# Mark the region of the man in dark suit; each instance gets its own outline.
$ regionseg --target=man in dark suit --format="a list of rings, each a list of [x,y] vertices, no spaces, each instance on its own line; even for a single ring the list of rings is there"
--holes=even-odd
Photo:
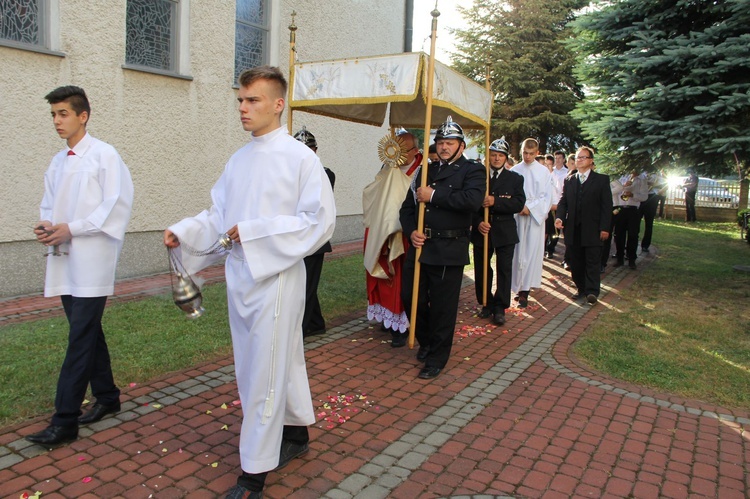
[[[472,216],[481,206],[486,191],[486,171],[482,165],[467,159],[462,155],[465,146],[464,135],[460,126],[449,118],[437,129],[435,141],[440,162],[429,167],[426,187],[421,187],[422,170],[413,176],[412,188],[408,192],[400,210],[400,221],[404,234],[409,235],[412,245],[408,251],[403,274],[402,296],[407,314],[411,314],[412,294],[414,279],[416,249],[421,247],[419,290],[416,317],[408,317],[412,321],[416,320],[416,337],[420,346],[417,358],[426,363],[418,376],[423,379],[435,378],[446,365],[451,351],[464,266],[469,263],[468,248]],[[418,206],[420,202],[425,203],[423,232],[418,231]]]
[[[572,278],[578,290],[573,299],[585,298],[590,305],[597,303],[600,290],[600,274],[602,243],[609,238],[613,205],[609,177],[592,171],[594,164],[594,153],[591,148],[583,147],[577,151],[576,158],[577,174],[566,179],[563,189],[563,193],[557,209],[556,227],[564,230],[565,244],[571,246],[569,262]]]
[[[505,323],[505,309],[510,308],[510,292],[513,256],[515,245],[519,240],[514,215],[523,209],[526,200],[522,176],[505,168],[509,149],[509,145],[503,137],[492,142],[489,148],[490,170],[491,170],[488,193],[483,202],[483,207],[489,208],[489,223],[484,221],[484,208],[474,214],[472,236],[474,263],[475,287],[478,303],[484,303],[484,283],[483,274],[485,258],[487,262],[487,292],[486,303],[479,314],[481,318],[493,317],[494,323],[501,325]],[[497,291],[492,295],[493,272],[490,263],[493,253],[497,255],[495,264],[497,268]],[[488,246],[485,250],[484,234],[489,234]]]
[[[317,292],[320,280],[325,253],[332,252],[332,247],[329,240],[313,253],[304,258],[306,270],[306,298],[302,324],[303,337],[322,334],[326,332],[326,327]],[[315,136],[304,127],[293,137],[308,146],[312,150],[317,153],[317,142]],[[324,166],[325,172],[333,189],[335,182],[335,175],[333,171]]]

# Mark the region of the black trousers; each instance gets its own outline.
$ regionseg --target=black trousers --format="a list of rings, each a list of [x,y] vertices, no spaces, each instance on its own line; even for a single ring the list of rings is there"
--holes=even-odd
[[[696,191],[685,191],[686,221],[690,222],[693,221],[697,221],[696,214],[695,206],[696,200]]]
[[[620,211],[616,218],[614,232],[614,237],[616,249],[616,255],[617,261],[622,262],[626,256],[628,260],[635,262],[637,255],[638,238],[640,226],[640,219],[638,215],[638,208],[633,205],[628,207],[621,207]]]
[[[601,256],[601,267],[605,267],[611,254],[611,246],[614,232],[614,228],[616,224],[617,217],[620,216],[613,213],[611,220],[611,224],[608,238],[603,242]],[[566,255],[567,258],[567,252]]]
[[[429,347],[429,353],[424,366],[443,368],[448,362],[452,346],[457,316],[457,310],[463,276],[463,266],[444,266],[421,264],[415,335],[420,346]],[[407,259],[403,268],[402,281],[402,299],[410,321],[415,320],[411,317],[412,293],[414,278],[415,265],[413,260]]]
[[[253,491],[259,492],[263,490],[265,481],[269,472],[264,472],[253,474],[243,472],[238,479],[237,483]],[[309,442],[309,434],[307,426],[292,426],[284,425],[283,430],[282,439],[293,442],[297,444],[304,444]]]
[[[119,401],[120,391],[115,385],[111,368],[110,358],[101,323],[107,297],[84,298],[64,295],[61,299],[69,325],[68,347],[58,380],[55,404],[56,411],[52,418],[52,425],[73,426],[78,424],[77,419],[81,414],[81,405],[85,397],[87,387],[90,383],[94,398],[99,404],[110,405]]]
[[[582,246],[580,239],[580,230],[577,230],[571,247],[569,264],[572,278],[577,288],[578,292],[584,295],[592,294],[598,297],[600,292],[600,269],[602,258],[602,246]]]
[[[317,291],[320,280],[325,253],[321,253],[308,256],[304,258],[307,279],[306,282],[306,298],[302,324],[303,335],[326,329],[325,321],[323,317]]]
[[[550,210],[547,218],[545,221],[545,251],[553,255],[557,244],[559,239],[559,235],[554,225],[555,217],[556,217],[555,210]]]
[[[653,226],[657,211],[658,210],[659,198],[656,194],[649,194],[647,201],[642,202],[639,208],[639,219],[644,220],[644,234],[641,243],[641,247],[647,250],[650,246],[652,238]]]
[[[493,271],[492,266],[488,264],[487,269],[487,307],[494,313],[503,312],[510,307],[510,293],[513,256],[515,244],[505,245],[494,248],[490,245],[488,256],[490,260],[495,253],[496,257],[495,265],[497,273],[497,290],[492,294],[493,276]],[[483,282],[482,274],[484,254],[484,249],[482,246],[474,245],[473,250],[474,262],[475,290],[478,303],[482,303],[483,293]]]

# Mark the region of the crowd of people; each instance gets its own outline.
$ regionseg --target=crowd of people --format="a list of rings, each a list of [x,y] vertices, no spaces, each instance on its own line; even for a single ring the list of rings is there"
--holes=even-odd
[[[568,157],[562,150],[540,158],[538,141],[529,137],[520,145],[522,160],[516,164],[504,137],[490,143],[488,167],[465,157],[466,139],[461,126],[449,117],[438,128],[425,163],[415,136],[403,129],[396,133],[403,161],[383,166],[363,194],[365,233],[364,253],[369,317],[392,335],[391,347],[404,347],[410,323],[414,323],[420,379],[432,380],[446,368],[451,354],[463,273],[472,247],[478,315],[502,326],[509,307],[527,308],[532,291],[541,287],[544,258],[554,259],[560,232],[565,242],[564,262],[577,289],[572,299],[595,304],[614,232],[616,267],[626,261],[635,270],[641,216],[647,223],[641,251],[649,250],[661,183],[657,176],[632,172],[614,181],[595,171],[594,150],[584,146]],[[254,138],[232,156],[211,191],[212,207],[172,225],[163,233],[163,244],[176,254],[187,272],[193,273],[215,262],[222,255],[197,249],[215,247],[217,240],[231,241],[225,260],[229,319],[237,384],[243,413],[239,447],[242,472],[227,498],[261,498],[266,476],[309,450],[308,426],[315,421],[305,363],[303,337],[326,333],[317,291],[325,253],[329,251],[336,218],[333,190],[335,175],[319,162],[316,137],[304,128],[292,137],[280,124],[288,85],[278,68],[263,65],[240,74],[238,96],[241,125]],[[45,175],[45,191],[34,233],[38,241],[49,248],[44,296],[60,296],[69,324],[68,347],[58,380],[54,414],[48,427],[25,438],[36,445],[53,446],[77,439],[79,427],[120,411],[120,392],[115,383],[101,320],[108,295],[113,294],[115,270],[133,205],[133,184],[128,170],[114,147],[90,136],[86,129],[91,110],[84,90],[66,85],[46,95],[56,132],[67,144],[53,159]],[[96,403],[83,415],[81,408],[89,385]]]

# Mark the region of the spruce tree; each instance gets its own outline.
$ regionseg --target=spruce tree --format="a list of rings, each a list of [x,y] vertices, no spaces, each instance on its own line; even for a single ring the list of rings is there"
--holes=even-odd
[[[573,114],[580,120],[585,136],[620,169],[636,165],[643,167],[676,163],[682,167],[697,167],[702,174],[722,174],[746,164],[750,145],[750,0],[619,0],[594,3],[591,9],[571,24],[577,35],[569,45],[578,55],[576,73],[587,93]]]
[[[583,95],[572,73],[575,60],[571,52],[562,42],[572,34],[566,24],[573,18],[573,10],[587,3],[579,0],[475,0],[471,8],[460,8],[469,25],[465,30],[455,30],[458,42],[453,58],[453,68],[478,81],[486,82],[486,67],[489,62],[491,87],[495,97],[491,133],[493,139],[504,135],[511,145],[511,151],[517,158],[520,142],[527,137],[539,138],[542,152],[560,149],[571,151],[581,142],[581,136],[577,121],[569,114]]]

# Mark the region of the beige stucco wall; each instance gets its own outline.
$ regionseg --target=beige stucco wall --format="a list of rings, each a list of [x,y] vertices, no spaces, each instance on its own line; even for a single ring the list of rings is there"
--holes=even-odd
[[[87,0],[59,0],[59,49],[63,57],[0,46],[0,174],[4,180],[0,184],[0,278],[4,279],[0,297],[41,290],[44,261],[31,233],[43,191],[43,175],[52,156],[65,145],[55,134],[43,96],[56,86],[72,84],[85,88],[93,108],[88,128],[91,134],[115,146],[131,170],[136,191],[134,207],[118,276],[132,276],[163,270],[167,265],[161,249],[153,250],[164,227],[209,206],[209,191],[230,155],[249,139],[239,123],[233,84],[235,2],[190,0],[188,66],[183,72],[190,80],[124,69],[126,0],[91,2]],[[298,60],[302,61],[396,53],[403,49],[404,5],[399,1],[334,0],[322,2],[273,0],[272,63],[288,72],[288,28],[292,9],[296,10]],[[304,125],[317,136],[322,162],[337,174],[336,197],[339,220],[334,242],[361,237],[361,191],[379,169],[376,146],[386,129],[342,122],[304,113],[294,113],[294,131]]]

